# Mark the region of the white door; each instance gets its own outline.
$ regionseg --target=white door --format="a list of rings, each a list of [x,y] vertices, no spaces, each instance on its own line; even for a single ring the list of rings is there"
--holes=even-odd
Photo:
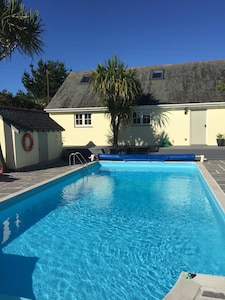
[[[190,144],[193,145],[206,145],[206,110],[191,110],[190,113]]]

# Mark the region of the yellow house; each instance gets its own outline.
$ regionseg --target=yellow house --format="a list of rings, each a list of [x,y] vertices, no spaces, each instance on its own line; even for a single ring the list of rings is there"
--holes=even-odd
[[[51,119],[47,113],[29,110],[10,108],[0,108],[0,142],[3,158],[6,164],[9,169],[20,169],[28,166],[41,164],[61,158],[62,148],[62,140],[61,133],[64,129],[52,119]]]
[[[225,93],[218,91],[217,85],[220,80],[225,81],[225,61],[209,61],[205,62],[141,67],[136,67],[138,77],[142,86],[143,95],[132,108],[132,122],[126,126],[122,126],[119,132],[119,145],[146,146],[162,145],[163,140],[169,140],[172,145],[177,146],[200,145],[216,145],[216,137],[218,133],[225,134]],[[106,113],[106,109],[95,95],[89,82],[91,71],[71,72],[49,104],[45,109],[55,121],[65,129],[62,135],[63,147],[85,146],[91,141],[97,146],[111,146],[111,137],[110,120]]]

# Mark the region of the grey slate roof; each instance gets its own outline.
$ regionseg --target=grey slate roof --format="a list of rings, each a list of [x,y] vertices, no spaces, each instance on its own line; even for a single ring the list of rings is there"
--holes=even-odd
[[[12,125],[19,130],[24,131],[63,131],[64,129],[57,123],[52,119],[51,119],[47,113],[40,111],[26,110],[22,109],[10,108],[0,107],[0,117],[2,117],[5,123],[9,124],[7,125]]]
[[[225,61],[208,61],[204,62],[177,64],[141,67],[137,67],[137,74],[143,90],[143,96],[140,100],[139,104],[173,104],[194,103],[225,102],[225,93],[218,91],[217,86],[218,81],[221,80],[225,81]],[[102,106],[93,93],[90,83],[80,83],[81,80],[84,75],[90,75],[92,71],[80,71],[78,72],[71,72],[46,108],[48,109],[63,108],[76,108],[97,107]],[[164,74],[163,79],[152,79],[152,72],[157,70],[162,70]]]

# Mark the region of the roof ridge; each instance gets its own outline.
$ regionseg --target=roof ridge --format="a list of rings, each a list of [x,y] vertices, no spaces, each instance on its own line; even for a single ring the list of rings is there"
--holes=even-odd
[[[32,109],[22,108],[16,107],[4,106],[0,106],[0,110],[4,110],[2,109],[7,110],[5,109],[9,110],[13,110],[27,112],[43,113],[45,113],[45,111],[38,110]]]
[[[188,65],[199,64],[215,63],[218,62],[225,62],[225,58],[224,60],[220,59],[222,60],[210,60],[206,61],[194,62],[187,62],[172,64],[161,64],[149,66],[145,66],[131,67],[134,68],[148,68],[148,67],[152,68],[156,67],[171,66],[187,65],[190,64]]]
[[[188,62],[172,63],[152,65],[140,66],[136,66],[128,67],[128,69],[149,68],[147,67],[151,68],[167,66],[176,66],[190,64],[203,64],[219,62],[225,62],[225,59],[220,59],[222,60],[210,60],[204,61]],[[92,69],[94,70],[85,70],[71,71],[71,73],[89,73],[96,69]]]

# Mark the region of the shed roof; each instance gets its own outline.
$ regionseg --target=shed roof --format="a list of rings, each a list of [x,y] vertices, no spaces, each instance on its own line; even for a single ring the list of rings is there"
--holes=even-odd
[[[207,61],[205,62],[190,63],[163,65],[154,66],[136,67],[137,75],[141,84],[143,92],[143,96],[139,104],[174,104],[197,103],[220,102],[224,102],[225,99],[224,94],[217,89],[217,84],[219,80],[225,81],[225,61]],[[97,107],[102,106],[94,94],[91,85],[87,80],[82,81],[83,76],[90,76],[92,71],[80,71],[78,72],[71,72],[46,108],[48,109],[65,108],[76,108]],[[153,71],[162,71],[162,78],[152,78]]]
[[[0,107],[0,115],[3,119],[8,125],[12,125],[19,130],[26,131],[63,131],[64,129],[57,123],[52,119],[49,117],[48,113],[40,111],[27,110],[23,109],[11,108]]]

